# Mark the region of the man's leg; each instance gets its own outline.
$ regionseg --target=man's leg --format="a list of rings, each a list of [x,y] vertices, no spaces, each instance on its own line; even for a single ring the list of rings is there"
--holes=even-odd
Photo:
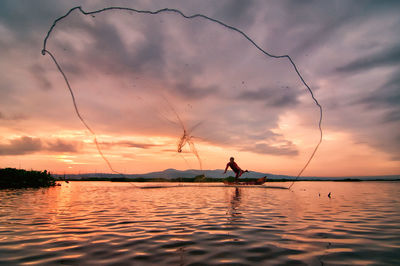
[[[239,172],[236,172],[235,181],[235,183],[238,183],[238,179],[240,176],[241,171],[237,171]]]
[[[244,170],[238,170],[240,171],[236,173],[235,182],[237,183],[239,178],[241,177],[243,173],[248,172],[248,170],[242,171]]]
[[[242,176],[243,173],[248,172],[246,169],[246,171],[240,170],[238,174],[238,178]]]

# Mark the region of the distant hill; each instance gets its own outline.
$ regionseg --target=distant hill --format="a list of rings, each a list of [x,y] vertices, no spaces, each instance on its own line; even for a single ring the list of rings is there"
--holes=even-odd
[[[223,174],[224,170],[220,169],[210,170],[195,170],[197,169],[179,170],[170,168],[163,171],[152,172],[143,174],[124,174],[124,177],[131,178],[159,178],[170,179],[182,177],[183,178],[190,178],[201,175],[212,178],[222,178],[236,175],[231,171],[227,171],[227,173]],[[73,179],[78,179],[82,177],[86,178],[90,177],[113,178],[118,178],[122,176],[117,174],[101,173],[86,173],[84,174],[71,174],[67,175],[68,178]],[[290,179],[294,177],[282,175],[276,175],[258,172],[251,172],[243,174],[242,178],[259,178],[267,175],[267,176],[271,178],[284,179]],[[55,175],[61,177],[64,175]]]
[[[129,178],[147,178],[151,179],[158,178],[168,179],[179,178],[191,178],[196,176],[203,175],[210,178],[222,178],[236,175],[232,171],[228,171],[225,175],[222,169],[208,170],[195,170],[197,169],[179,170],[170,168],[163,171],[153,172],[148,173],[144,174],[124,174],[124,177]],[[385,176],[362,176],[340,177],[301,177],[297,180],[331,180],[335,181],[344,180],[400,180],[400,175],[389,175]],[[271,180],[287,180],[294,179],[297,177],[285,175],[276,175],[274,174],[251,171],[248,173],[243,174],[241,178],[258,178],[266,176]],[[70,174],[65,176],[69,179],[75,179],[95,177],[104,178],[119,178],[122,176],[118,174],[100,173],[86,173],[84,174]],[[59,177],[63,177],[63,175],[53,175]]]

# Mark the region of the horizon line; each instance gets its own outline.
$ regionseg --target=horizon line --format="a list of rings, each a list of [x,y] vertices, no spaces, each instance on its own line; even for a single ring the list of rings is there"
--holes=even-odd
[[[302,176],[302,178],[362,178],[385,177],[400,177],[400,173],[398,174],[393,174],[371,175],[351,175],[329,176],[320,176],[314,175],[306,176]],[[182,170],[171,168],[166,168],[168,169],[152,171],[144,173],[124,173],[124,175],[147,175],[152,173],[163,172],[169,170],[173,170],[178,172],[193,171],[203,172],[210,171],[219,171],[223,172],[223,169],[207,169],[203,170],[197,169],[188,169]],[[90,172],[68,173],[54,173],[54,175],[75,175],[73,176],[80,175],[96,174],[105,175],[112,175],[119,176],[120,174],[113,173],[107,172],[100,172],[94,171],[96,172]],[[280,176],[284,176],[290,178],[296,178],[296,175],[280,174],[269,173],[258,171],[248,171],[251,173],[256,173],[265,175]],[[227,174],[234,171],[228,170]]]

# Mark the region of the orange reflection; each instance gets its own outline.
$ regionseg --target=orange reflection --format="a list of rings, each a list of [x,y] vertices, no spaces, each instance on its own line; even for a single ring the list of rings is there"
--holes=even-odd
[[[229,203],[229,206],[227,214],[229,214],[228,219],[231,223],[241,218],[241,211],[240,213],[239,208],[241,201],[241,189],[237,187],[236,187],[231,197],[231,199]]]

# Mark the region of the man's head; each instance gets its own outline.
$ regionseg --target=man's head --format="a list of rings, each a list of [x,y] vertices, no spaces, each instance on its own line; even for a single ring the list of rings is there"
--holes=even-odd
[[[233,162],[234,161],[234,157],[230,157],[230,162]]]

